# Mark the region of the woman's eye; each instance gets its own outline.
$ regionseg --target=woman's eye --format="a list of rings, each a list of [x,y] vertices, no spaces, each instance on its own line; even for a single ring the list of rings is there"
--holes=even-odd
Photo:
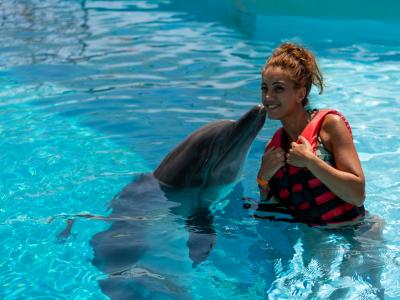
[[[266,86],[261,86],[261,90],[265,92],[269,90],[268,89]]]
[[[284,91],[284,88],[280,86],[276,86],[278,87],[275,87],[275,91],[277,92],[281,92]]]

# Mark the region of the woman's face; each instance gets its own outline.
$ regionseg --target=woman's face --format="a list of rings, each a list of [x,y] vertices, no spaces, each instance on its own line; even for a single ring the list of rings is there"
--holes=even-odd
[[[287,71],[285,71],[279,67],[267,67],[262,74],[262,80],[261,89],[262,91],[261,100],[267,111],[268,117],[271,119],[283,119],[287,116],[298,111],[298,109],[303,109],[302,102],[305,96],[305,88],[300,88],[296,89],[293,82],[290,78]]]

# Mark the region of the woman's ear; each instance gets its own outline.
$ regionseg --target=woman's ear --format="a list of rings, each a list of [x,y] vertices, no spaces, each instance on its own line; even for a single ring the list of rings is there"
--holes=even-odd
[[[304,100],[306,96],[306,88],[304,87],[302,87],[298,89],[298,93],[297,97],[298,95],[297,102],[299,103],[303,103]]]

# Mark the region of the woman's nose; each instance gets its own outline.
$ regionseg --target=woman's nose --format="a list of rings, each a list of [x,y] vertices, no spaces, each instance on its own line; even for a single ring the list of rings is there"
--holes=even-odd
[[[272,96],[273,96],[271,91],[269,89],[267,92],[266,90],[263,94],[263,100],[266,99],[264,100],[268,100],[272,98]]]

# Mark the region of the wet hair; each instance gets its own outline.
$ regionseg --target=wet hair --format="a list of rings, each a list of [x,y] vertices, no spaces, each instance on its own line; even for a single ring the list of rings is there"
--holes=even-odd
[[[308,105],[308,98],[312,85],[314,85],[319,88],[319,94],[322,94],[323,90],[323,77],[317,65],[315,57],[312,52],[299,45],[288,43],[284,43],[275,49],[263,68],[263,72],[270,67],[279,67],[285,71],[287,71],[290,78],[293,82],[295,88],[306,87],[306,95],[303,101],[303,106]]]

